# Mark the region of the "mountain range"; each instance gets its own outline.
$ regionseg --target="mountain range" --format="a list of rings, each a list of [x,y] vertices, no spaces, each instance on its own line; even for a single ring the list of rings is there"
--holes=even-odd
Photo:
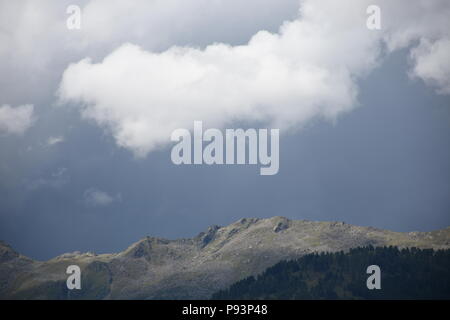
[[[375,247],[394,246],[401,248],[414,247],[418,248],[450,249],[450,227],[430,232],[398,232],[351,225],[343,222],[318,222],[302,220],[292,220],[279,216],[265,219],[251,218],[243,218],[227,226],[211,226],[205,231],[192,238],[172,240],[152,237],[147,237],[133,244],[122,252],[107,254],[84,253],[76,252],[63,254],[47,261],[38,261],[22,255],[15,251],[5,242],[0,242],[0,299],[209,299],[213,293],[226,288],[232,284],[247,277],[260,274],[268,268],[283,260],[297,259],[310,253],[348,251],[352,248],[371,246]],[[68,290],[66,284],[67,277],[66,270],[69,265],[78,265],[81,270],[81,290]]]

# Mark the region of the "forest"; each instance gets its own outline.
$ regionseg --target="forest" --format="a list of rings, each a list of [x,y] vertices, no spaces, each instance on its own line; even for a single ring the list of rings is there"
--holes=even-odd
[[[347,252],[321,253],[308,254],[296,260],[282,261],[271,267],[258,276],[245,278],[226,289],[213,294],[212,299],[350,299],[450,299],[450,250],[416,249],[418,248],[376,247],[369,246],[351,249]],[[376,265],[380,267],[381,273],[381,288],[369,290],[367,286],[367,279],[372,275],[365,273],[369,265]]]

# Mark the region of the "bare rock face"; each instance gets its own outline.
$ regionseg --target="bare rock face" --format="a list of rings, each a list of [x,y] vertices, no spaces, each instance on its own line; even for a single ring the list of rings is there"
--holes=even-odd
[[[289,229],[290,222],[287,218],[281,217],[280,216],[279,221],[278,221],[273,229],[274,232],[277,233],[287,229],[288,227]]]
[[[268,219],[245,218],[225,227],[213,226],[191,239],[171,240],[147,237],[133,244],[123,252],[112,254],[75,253],[65,254],[45,262],[36,261],[21,255],[4,243],[0,241],[0,298],[5,299],[208,299],[212,293],[250,275],[258,274],[283,259],[294,259],[311,252],[334,251],[346,251],[357,246],[389,246],[443,249],[450,248],[450,228],[431,232],[418,232],[402,233],[350,225],[342,222],[321,222],[289,220],[283,217],[275,217]],[[70,291],[66,288],[66,267],[72,264],[80,266],[82,273],[82,289]]]
[[[199,241],[201,246],[204,247],[208,245],[211,241],[213,241],[217,232],[220,228],[220,226],[215,225],[210,227],[209,227],[206,232],[202,232],[196,237]]]

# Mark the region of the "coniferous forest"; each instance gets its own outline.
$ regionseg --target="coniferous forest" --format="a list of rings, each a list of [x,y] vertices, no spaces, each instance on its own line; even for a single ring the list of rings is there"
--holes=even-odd
[[[351,249],[349,252],[321,253],[308,254],[297,260],[287,261],[282,261],[271,267],[257,277],[249,277],[234,284],[226,290],[219,291],[213,295],[211,299],[450,299],[450,250],[439,250],[410,248],[402,249],[395,247],[369,247]],[[365,273],[369,265],[376,265],[380,267],[381,273],[381,288],[369,290],[366,283],[371,274]]]

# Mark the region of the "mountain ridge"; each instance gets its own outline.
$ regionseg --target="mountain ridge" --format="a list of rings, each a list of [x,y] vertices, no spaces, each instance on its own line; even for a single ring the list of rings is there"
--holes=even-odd
[[[172,240],[154,237],[146,237],[132,244],[122,252],[102,254],[76,252],[63,254],[46,261],[37,261],[21,255],[4,243],[0,243],[0,298],[24,299],[46,298],[63,299],[207,299],[214,292],[251,275],[255,275],[282,260],[298,258],[308,253],[346,251],[352,248],[364,246],[389,246],[443,249],[450,248],[450,227],[430,232],[397,232],[368,227],[355,226],[341,222],[319,222],[304,220],[291,220],[284,217],[277,216],[270,218],[243,218],[227,226],[212,226],[192,238],[185,238]],[[82,290],[68,291],[65,284],[67,277],[65,270],[71,264],[79,265],[82,271]]]

